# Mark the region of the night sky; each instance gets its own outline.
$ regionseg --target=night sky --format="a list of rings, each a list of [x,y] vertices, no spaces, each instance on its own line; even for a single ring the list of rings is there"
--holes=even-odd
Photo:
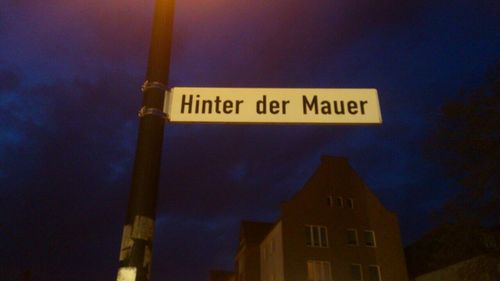
[[[500,59],[499,2],[492,0],[317,0],[177,0],[170,86],[255,87],[378,88],[384,123],[377,126],[166,125],[163,150],[153,262],[153,280],[188,281],[207,280],[209,269],[232,269],[238,238],[240,219],[274,222],[279,216],[279,204],[297,192],[319,164],[321,154],[348,156],[351,165],[387,207],[398,214],[405,244],[415,241],[432,226],[429,215],[451,196],[454,183],[443,176],[436,165],[423,156],[423,143],[436,126],[442,104],[483,83],[487,72]],[[0,280],[18,280],[24,270],[32,270],[34,281],[62,281],[115,280],[122,229],[125,218],[138,125],[137,113],[141,103],[140,87],[144,81],[154,1],[126,0],[0,0]]]

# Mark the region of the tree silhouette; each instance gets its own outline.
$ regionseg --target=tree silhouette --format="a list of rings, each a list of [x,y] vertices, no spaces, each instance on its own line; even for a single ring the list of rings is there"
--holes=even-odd
[[[406,247],[405,252],[409,273],[412,278],[437,270],[441,270],[447,267],[454,266],[461,281],[493,280],[498,280],[500,272],[497,266],[500,256],[500,229],[496,228],[488,228],[475,224],[445,224],[433,230],[425,235],[418,241]],[[495,279],[480,279],[479,277],[485,275]]]
[[[497,63],[496,67],[489,72],[484,85],[471,91],[463,92],[459,98],[445,104],[442,108],[442,113],[437,127],[427,140],[426,147],[427,155],[439,164],[449,177],[453,178],[462,187],[458,195],[447,202],[440,213],[441,220],[455,222],[484,222],[498,224],[500,220],[500,125],[500,63]]]

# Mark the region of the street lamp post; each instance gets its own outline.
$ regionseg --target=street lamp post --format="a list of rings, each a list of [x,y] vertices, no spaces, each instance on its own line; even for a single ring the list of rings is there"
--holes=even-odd
[[[142,106],[139,112],[140,121],[133,173],[125,224],[123,230],[120,252],[120,264],[117,281],[149,281],[150,277],[152,254],[152,243],[155,223],[157,195],[165,120],[166,115],[163,111],[164,97],[168,83],[171,47],[174,9],[174,0],[156,0],[151,42],[146,79],[142,89],[143,97]]]

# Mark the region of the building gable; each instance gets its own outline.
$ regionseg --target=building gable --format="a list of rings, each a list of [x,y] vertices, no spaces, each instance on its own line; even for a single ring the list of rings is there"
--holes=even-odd
[[[350,166],[346,158],[341,157],[323,156],[319,166],[301,189],[287,202],[282,203],[282,213],[276,224],[245,221],[241,222],[239,246],[235,261],[235,271],[236,281],[271,281],[320,280],[324,281],[339,280],[356,280],[354,274],[370,276],[368,280],[394,280],[403,281],[408,280],[396,214],[387,210]]]
[[[364,206],[367,200],[375,207],[387,211],[383,205],[374,194],[370,191],[362,180],[349,164],[347,159],[343,157],[323,156],[321,159],[321,164],[307,181],[302,189],[296,193],[291,200],[282,204],[284,211],[283,215],[286,215],[287,206],[294,206],[288,209],[300,210],[301,213],[305,212],[318,213],[332,207],[339,207],[343,209],[351,209]]]

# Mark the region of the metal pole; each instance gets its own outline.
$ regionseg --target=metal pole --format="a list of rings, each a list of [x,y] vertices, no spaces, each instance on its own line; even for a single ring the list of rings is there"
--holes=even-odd
[[[174,9],[174,0],[156,0],[150,50],[146,80],[142,88],[143,96],[142,106],[139,112],[140,122],[129,200],[125,224],[123,230],[119,261],[120,265],[118,272],[117,281],[150,281],[152,254],[152,244],[156,212],[156,206],[162,146],[165,118],[163,111],[164,96],[168,83],[171,47]]]

